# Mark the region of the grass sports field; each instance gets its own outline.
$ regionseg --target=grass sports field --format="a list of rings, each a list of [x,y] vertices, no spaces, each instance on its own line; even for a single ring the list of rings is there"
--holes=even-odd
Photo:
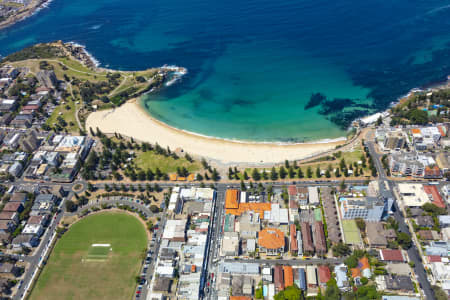
[[[142,260],[142,256],[147,244],[147,235],[144,227],[136,217],[127,214],[116,212],[105,212],[86,217],[72,226],[57,243],[31,294],[31,300],[109,299],[132,299],[135,286],[135,276],[139,275],[139,270]]]

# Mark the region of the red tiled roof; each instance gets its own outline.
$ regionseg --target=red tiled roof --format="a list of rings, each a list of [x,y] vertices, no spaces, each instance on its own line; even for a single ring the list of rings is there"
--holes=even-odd
[[[431,255],[427,257],[429,262],[429,263],[436,262],[441,262],[442,260],[440,256],[435,255]]]
[[[431,195],[433,199],[432,203],[438,207],[443,208],[445,208],[445,204],[436,186],[426,185],[423,186],[424,190],[427,194]]]
[[[381,260],[386,261],[398,261],[402,262],[405,261],[404,257],[401,251],[402,250],[398,250],[384,249],[385,250],[380,250],[380,252]]]
[[[329,266],[322,265],[318,267],[318,271],[319,281],[320,283],[324,283],[324,284],[328,282],[331,278],[331,273],[329,268],[327,267]]]
[[[295,185],[291,185],[288,187],[288,191],[289,195],[293,195],[292,196],[297,194],[297,189]]]

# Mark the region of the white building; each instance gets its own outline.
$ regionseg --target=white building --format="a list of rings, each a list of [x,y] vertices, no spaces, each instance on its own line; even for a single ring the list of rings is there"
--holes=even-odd
[[[400,198],[404,205],[410,207],[421,207],[425,204],[430,202],[429,195],[425,192],[422,184],[416,184],[402,183],[398,185],[398,190]]]
[[[38,224],[26,224],[22,232],[24,234],[29,234],[34,235],[38,237],[40,237],[41,236],[43,232],[43,228],[42,225]]]
[[[316,206],[318,206],[320,204],[318,188],[316,187],[308,187],[309,201],[310,204]]]
[[[435,263],[431,263],[431,270],[434,278],[439,281],[450,280],[450,265],[445,264],[441,262],[433,262]]]

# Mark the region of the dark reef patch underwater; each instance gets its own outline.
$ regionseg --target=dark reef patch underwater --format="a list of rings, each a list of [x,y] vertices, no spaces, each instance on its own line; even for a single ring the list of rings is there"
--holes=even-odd
[[[0,54],[5,55],[35,43],[57,40],[73,41],[86,45],[88,50],[107,68],[134,70],[166,64],[175,64],[188,68],[189,74],[179,83],[156,95],[148,95],[143,106],[154,116],[172,126],[201,134],[231,139],[262,141],[307,141],[345,136],[345,129],[354,118],[383,109],[412,88],[443,80],[450,72],[450,0],[407,0],[385,1],[274,0],[222,1],[198,0],[187,1],[139,0],[78,0],[70,1],[54,0],[48,8],[8,29],[0,31]]]

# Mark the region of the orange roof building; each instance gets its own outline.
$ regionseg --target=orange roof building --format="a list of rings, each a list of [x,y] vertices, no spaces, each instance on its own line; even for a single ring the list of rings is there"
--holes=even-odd
[[[229,189],[226,191],[225,200],[225,208],[228,209],[238,209],[239,207],[239,194],[240,196],[239,190],[235,189]]]
[[[360,278],[361,276],[361,272],[359,268],[353,268],[351,269],[352,277],[353,278]]]
[[[260,252],[264,252],[268,255],[277,255],[284,252],[285,246],[285,238],[284,234],[281,230],[274,228],[265,228],[259,232],[258,237],[258,243]]]
[[[363,257],[359,260],[359,264],[358,266],[361,270],[370,269],[370,265],[367,257]]]
[[[284,286],[287,287],[292,286],[293,284],[293,270],[291,266],[283,266],[284,278]]]
[[[246,296],[230,296],[229,299],[232,300],[250,300],[253,298]]]
[[[421,134],[421,130],[417,128],[413,128],[415,129],[411,129],[411,133],[414,135],[415,134]]]
[[[226,214],[232,214],[238,216],[247,211],[253,211],[256,213],[260,214],[260,219],[264,219],[264,212],[266,211],[270,211],[271,209],[271,203],[239,203],[237,208],[228,208],[226,207]],[[227,205],[227,199],[226,201],[226,205]],[[232,204],[231,202],[230,205]]]
[[[177,179],[178,178],[176,173],[171,173],[173,174],[169,174],[169,180],[172,181],[176,181]]]
[[[190,174],[187,176],[187,180],[190,181],[195,181],[195,174]]]

